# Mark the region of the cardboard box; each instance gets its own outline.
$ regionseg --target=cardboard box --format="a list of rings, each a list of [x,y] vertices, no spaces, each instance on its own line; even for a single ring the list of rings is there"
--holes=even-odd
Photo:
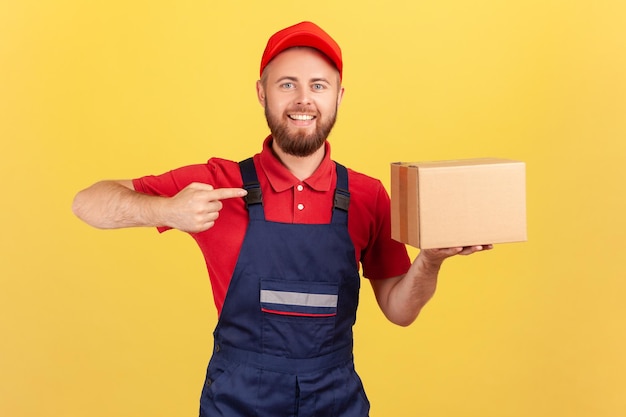
[[[526,222],[525,169],[524,162],[495,158],[483,158],[451,161],[391,163],[391,206],[392,238],[420,249],[455,247],[497,243],[527,241]]]

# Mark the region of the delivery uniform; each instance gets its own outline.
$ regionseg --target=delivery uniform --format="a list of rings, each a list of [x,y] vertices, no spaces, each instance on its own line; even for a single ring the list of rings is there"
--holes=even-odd
[[[352,358],[352,327],[355,321],[360,279],[347,224],[349,198],[347,170],[337,163],[337,186],[331,224],[292,224],[272,222],[265,219],[260,188],[253,162],[250,158],[241,164],[244,186],[248,191],[247,202],[250,220],[235,270],[214,335],[215,349],[208,370],[201,401],[201,417],[220,416],[231,417],[326,416],[364,417],[368,415],[369,405],[359,379],[354,370]]]

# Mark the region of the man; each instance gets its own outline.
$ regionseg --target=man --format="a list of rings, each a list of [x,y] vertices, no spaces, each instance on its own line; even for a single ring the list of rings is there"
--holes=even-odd
[[[162,175],[122,181],[102,181],[77,194],[72,210],[84,221],[98,228],[156,226],[161,231],[172,228],[188,232],[194,237],[204,254],[220,319],[214,333],[215,345],[201,399],[200,416],[368,416],[369,404],[353,365],[352,338],[360,284],[359,262],[371,284],[380,308],[390,321],[403,326],[411,324],[435,290],[439,268],[446,257],[491,249],[491,245],[421,251],[411,265],[404,245],[390,239],[390,198],[379,181],[332,162],[327,138],[333,126],[344,91],[341,85],[343,64],[339,45],[314,23],[303,22],[277,32],[269,40],[262,58],[256,96],[264,108],[271,135],[264,141],[262,152],[240,163],[214,158],[205,164],[183,167]]]

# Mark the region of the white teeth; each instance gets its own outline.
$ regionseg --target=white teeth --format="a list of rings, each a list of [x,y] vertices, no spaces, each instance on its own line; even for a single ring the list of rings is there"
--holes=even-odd
[[[311,120],[315,117],[311,115],[296,114],[294,115],[290,115],[289,117],[294,120],[304,121]]]

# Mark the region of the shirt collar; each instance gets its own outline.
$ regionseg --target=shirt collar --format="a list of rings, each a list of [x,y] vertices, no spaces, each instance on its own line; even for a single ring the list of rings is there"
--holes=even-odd
[[[270,184],[275,192],[282,192],[295,186],[301,182],[285,167],[274,153],[272,149],[272,137],[268,135],[263,144],[263,149],[260,155],[260,160],[261,166]],[[329,191],[334,177],[334,164],[330,158],[330,145],[326,140],[325,145],[325,154],[323,159],[319,166],[313,174],[303,182],[313,189],[322,192]]]

